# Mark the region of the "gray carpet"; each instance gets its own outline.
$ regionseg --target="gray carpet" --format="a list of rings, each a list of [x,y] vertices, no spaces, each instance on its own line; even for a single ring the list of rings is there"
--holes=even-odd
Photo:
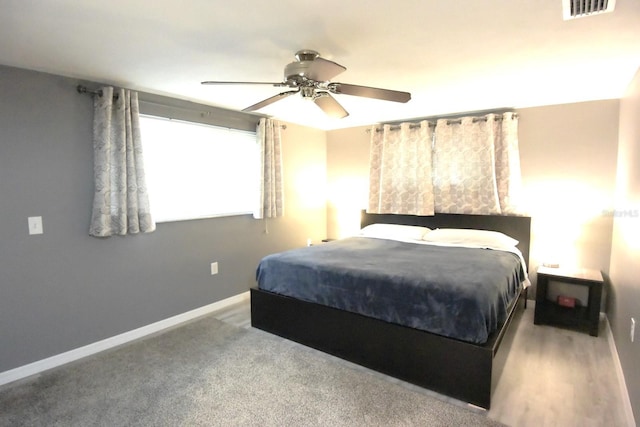
[[[158,335],[82,360],[30,379],[0,388],[0,426],[226,426],[236,425],[277,426],[472,426],[500,425],[479,413],[440,400],[407,386],[387,380],[379,375],[307,348],[253,329],[241,329],[207,317]]]

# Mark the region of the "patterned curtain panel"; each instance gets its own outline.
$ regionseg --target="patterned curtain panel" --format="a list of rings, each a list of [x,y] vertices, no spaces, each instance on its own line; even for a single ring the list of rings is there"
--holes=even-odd
[[[139,122],[138,93],[118,88],[116,95],[112,87],[103,87],[101,96],[94,96],[93,146],[94,150],[94,175],[95,189],[89,234],[94,236],[102,237],[155,231],[155,224],[151,215],[145,181]]]
[[[517,116],[512,113],[501,115],[490,114],[482,118],[465,117],[459,120],[439,119],[436,126],[433,159],[433,182],[435,197],[435,211],[443,213],[492,214],[510,213],[516,210],[513,204],[519,186],[520,172],[517,136]]]
[[[522,208],[520,199],[521,189],[521,174],[518,135],[518,116],[512,112],[502,114],[502,120],[494,120],[494,126],[496,130],[495,146],[496,180],[498,191],[498,197],[502,214],[515,214],[520,213]]]
[[[369,195],[368,211],[372,213],[383,213],[425,215],[434,215],[434,194],[431,177],[433,131],[428,122],[424,121],[418,124],[403,123],[399,126],[384,125],[381,131],[373,127],[371,131]]]
[[[280,217],[284,215],[283,187],[282,170],[281,143],[280,122],[271,119],[261,118],[257,128],[257,136],[260,147],[261,155],[260,194],[257,208],[255,210],[253,215],[255,219]]]

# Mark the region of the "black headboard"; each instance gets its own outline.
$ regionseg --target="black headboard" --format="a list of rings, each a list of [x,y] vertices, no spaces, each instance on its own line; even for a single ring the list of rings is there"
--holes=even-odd
[[[363,210],[361,216],[361,227],[376,223],[383,223],[426,226],[432,229],[439,228],[456,228],[489,230],[502,232],[519,241],[518,247],[522,253],[528,267],[529,264],[530,235],[531,225],[531,218],[527,216],[485,215],[455,214],[443,214],[439,213],[432,216],[398,215],[394,214],[371,214]]]

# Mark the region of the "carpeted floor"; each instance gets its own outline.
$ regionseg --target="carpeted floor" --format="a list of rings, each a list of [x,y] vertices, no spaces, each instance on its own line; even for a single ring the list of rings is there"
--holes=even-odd
[[[206,317],[156,336],[83,360],[27,380],[5,386],[0,391],[0,426],[254,426],[490,426],[499,424],[478,413],[429,396],[308,348],[276,338],[258,330],[237,328],[210,317]]]

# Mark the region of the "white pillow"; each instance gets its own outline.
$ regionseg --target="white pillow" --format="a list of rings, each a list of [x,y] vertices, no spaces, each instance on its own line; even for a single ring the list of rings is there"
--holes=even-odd
[[[360,230],[360,236],[397,240],[421,240],[425,234],[431,231],[430,229],[426,227],[405,225],[376,223],[367,226]]]
[[[443,228],[431,231],[423,236],[422,240],[437,243],[444,243],[469,246],[486,248],[507,249],[512,248],[518,244],[518,240],[512,238],[500,232],[484,230]]]

